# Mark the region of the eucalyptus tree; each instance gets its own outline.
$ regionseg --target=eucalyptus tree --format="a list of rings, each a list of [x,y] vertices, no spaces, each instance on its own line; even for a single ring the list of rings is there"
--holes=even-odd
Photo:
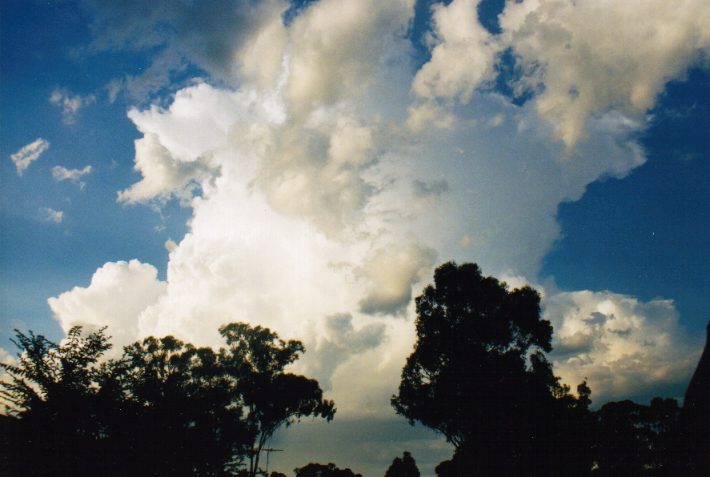
[[[413,423],[417,421],[442,433],[455,447],[454,463],[455,472],[446,475],[519,475],[575,475],[579,466],[586,468],[585,458],[581,457],[590,448],[585,433],[575,427],[583,422],[589,402],[585,384],[581,385],[582,398],[573,397],[554,375],[545,353],[551,351],[552,325],[540,316],[540,295],[528,286],[512,290],[495,278],[483,276],[476,264],[445,263],[435,271],[434,280],[416,299],[416,324],[417,342],[402,371],[398,394],[391,399],[395,410]],[[567,449],[569,456],[565,456],[559,449]]]
[[[286,368],[298,359],[305,349],[301,341],[280,339],[276,333],[267,328],[240,323],[232,323],[221,327],[219,330],[228,347],[220,349],[220,363],[226,374],[232,378],[235,392],[240,396],[245,410],[244,418],[247,425],[253,432],[254,437],[249,458],[249,476],[254,477],[259,470],[260,454],[271,437],[282,426],[288,426],[304,417],[321,417],[331,421],[335,412],[334,402],[323,398],[323,393],[317,381],[303,376],[287,372]]]

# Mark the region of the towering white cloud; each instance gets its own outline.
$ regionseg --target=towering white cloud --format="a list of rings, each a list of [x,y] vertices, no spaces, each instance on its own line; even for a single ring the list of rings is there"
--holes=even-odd
[[[147,133],[144,138],[135,141],[136,154],[135,159],[135,169],[142,174],[143,179],[125,190],[118,193],[118,201],[125,203],[147,202],[152,199],[167,199],[174,195],[179,198],[188,199],[197,185],[198,180],[206,175],[206,168],[199,162],[182,162],[174,159],[166,148],[161,145],[156,135]]]
[[[588,183],[603,175],[622,176],[643,162],[643,155],[613,122],[598,122],[593,132],[595,140],[580,148],[573,160],[555,160],[565,153],[529,107],[518,108],[481,95],[467,113],[484,119],[502,114],[509,118],[496,128],[474,128],[464,120],[444,134],[412,136],[404,130],[383,134],[377,123],[332,111],[305,124],[282,120],[282,112],[265,110],[256,93],[234,93],[201,84],[181,92],[169,109],[130,113],[145,137],[137,142],[136,161],[145,177],[120,196],[147,199],[185,193],[183,179],[175,180],[160,167],[166,162],[177,167],[200,167],[206,175],[185,175],[200,185],[200,195],[189,200],[193,210],[189,233],[171,249],[166,282],[130,316],[121,314],[105,321],[120,329],[125,319],[136,336],[172,334],[202,344],[218,344],[217,327],[229,321],[244,321],[268,325],[284,336],[305,339],[309,353],[302,365],[332,384],[332,396],[339,396],[341,413],[359,414],[368,409],[389,413],[388,397],[413,341],[411,306],[413,297],[429,279],[436,259],[477,260],[488,274],[508,271],[534,277],[547,250],[557,236],[556,207],[561,201],[579,198]],[[372,392],[352,393],[354,370],[365,367],[373,370],[359,386]],[[361,336],[368,346],[349,349],[336,336],[339,331],[344,336]],[[55,311],[64,300],[86,303],[85,292],[71,291],[53,303]],[[305,181],[308,187],[283,190],[284,176]],[[120,276],[103,281],[102,290],[122,286]],[[337,352],[343,355],[326,366],[313,361]],[[231,104],[224,115],[210,104]],[[333,316],[351,316],[351,321],[333,322]],[[366,191],[354,202],[352,189]],[[94,309],[98,304],[88,301],[86,310]],[[141,189],[143,183],[155,185],[154,189]],[[143,149],[144,142],[156,147]]]
[[[373,82],[378,71],[388,59],[393,50],[397,52],[407,45],[401,41],[406,33],[413,11],[413,0],[395,0],[384,2],[373,0],[351,1],[321,0],[295,19],[291,28],[290,53],[288,57],[289,74],[285,94],[294,115],[300,116],[317,106],[328,105],[363,94]]]
[[[15,164],[18,176],[22,176],[24,172],[32,162],[36,161],[50,146],[49,142],[41,138],[39,138],[34,141],[24,146],[19,150],[10,156],[11,161]]]
[[[402,311],[411,303],[412,295],[412,285],[426,278],[434,263],[435,254],[434,250],[411,245],[396,244],[377,251],[365,261],[360,272],[370,283],[366,294],[359,303],[361,312],[372,314],[390,314],[394,315]]]
[[[327,233],[333,234],[352,224],[365,205],[373,190],[363,177],[363,172],[377,160],[377,149],[375,132],[371,126],[365,125],[357,118],[348,114],[329,114],[308,123],[288,122],[281,125],[272,125],[254,133],[250,138],[256,141],[252,144],[263,166],[257,177],[257,182],[264,190],[271,205],[281,212],[303,217],[316,224]]]
[[[138,319],[141,312],[164,292],[165,284],[157,280],[157,270],[153,266],[134,260],[127,262],[110,262],[105,264],[95,272],[88,287],[77,287],[48,300],[49,306],[62,327],[65,331],[77,325],[93,330],[109,324],[108,334],[112,339],[114,349],[120,351],[121,347],[134,341],[138,336]]]
[[[414,339],[412,299],[430,279],[437,261],[477,261],[486,273],[536,279],[542,259],[561,234],[555,217],[560,203],[580,199],[588,185],[607,176],[622,178],[646,160],[635,136],[644,126],[641,112],[652,105],[664,82],[652,82],[647,100],[620,100],[634,93],[626,76],[613,96],[596,76],[583,74],[584,46],[557,47],[553,30],[577,25],[590,3],[525,2],[506,6],[501,37],[492,37],[476,22],[476,1],[462,0],[434,7],[432,58],[416,71],[405,35],[413,16],[413,1],[322,1],[310,3],[287,24],[281,21],[283,2],[248,3],[236,14],[231,3],[212,2],[225,7],[223,18],[200,13],[197,17],[215,27],[204,34],[180,20],[191,11],[185,4],[169,12],[165,2],[150,3],[145,20],[130,25],[122,12],[101,18],[113,38],[131,39],[137,46],[166,45],[237,88],[199,82],[179,91],[168,108],[131,109],[129,116],[143,136],[136,143],[135,165],[142,178],[117,196],[120,203],[160,202],[176,196],[193,209],[186,236],[170,244],[166,281],[159,281],[152,265],[112,261],[96,272],[89,288],[77,288],[49,301],[65,329],[73,323],[110,324],[125,338],[170,334],[201,344],[219,344],[218,326],[233,320],[267,325],[284,337],[304,339],[308,353],[296,366],[323,381],[344,419],[393,417],[389,402]],[[597,399],[644,392],[652,386],[674,385],[689,363],[672,351],[687,344],[671,303],[661,300],[645,303],[609,292],[546,293],[546,314],[560,330],[555,358],[560,373],[574,385],[586,375]],[[547,86],[533,101],[521,106],[477,87],[493,75],[498,50],[510,45],[526,64],[538,58],[543,68],[526,76]],[[575,84],[577,97],[595,99],[565,114],[544,105],[568,84],[557,80],[568,75]],[[610,69],[610,77],[656,49],[622,49],[613,65],[591,54],[591,64]],[[652,17],[646,27],[651,32],[668,28],[696,38],[693,24]],[[162,18],[186,35],[166,41],[148,35]],[[686,54],[682,67],[658,66],[667,81],[694,60]],[[604,4],[610,19],[631,7]],[[651,376],[641,380],[631,369],[645,361],[651,364],[638,367]],[[596,30],[588,25],[578,31],[591,42]],[[229,19],[244,31],[222,31]],[[613,33],[617,48],[627,33]],[[601,34],[602,49],[612,42]]]
[[[513,48],[526,70],[523,80],[526,86],[536,89],[543,85],[535,100],[538,113],[553,124],[556,134],[570,147],[584,137],[586,121],[591,117],[614,110],[635,119],[642,117],[653,105],[668,81],[683,78],[689,66],[706,60],[710,45],[710,8],[705,0],[683,0],[676,2],[657,0],[639,0],[618,2],[589,0],[528,0],[519,3],[509,2],[500,19],[506,44]]]

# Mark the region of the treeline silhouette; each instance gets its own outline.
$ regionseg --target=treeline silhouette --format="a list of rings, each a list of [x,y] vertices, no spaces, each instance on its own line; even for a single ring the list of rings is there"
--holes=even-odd
[[[85,334],[76,326],[59,345],[38,334],[16,332],[17,364],[0,364],[6,373],[0,385],[0,396],[8,408],[8,415],[0,415],[0,475],[19,476],[255,476],[286,477],[281,472],[266,473],[261,456],[274,432],[305,417],[334,418],[335,403],[324,399],[317,381],[285,371],[304,351],[301,341],[283,340],[267,328],[236,322],[219,328],[225,345],[218,349],[196,347],[172,337],[148,338],[124,348],[121,358],[101,360],[111,345],[104,329]],[[403,369],[399,388],[391,403],[398,414],[442,433],[455,449],[452,457],[436,466],[437,477],[649,476],[710,475],[709,354],[706,350],[690,385],[683,409],[674,399],[655,398],[647,405],[626,401],[608,403],[595,410],[591,408],[592,389],[583,381],[574,393],[555,376],[546,355],[551,351],[552,325],[541,318],[539,293],[528,287],[512,290],[495,278],[482,276],[477,265],[446,263],[436,270],[433,283],[416,299],[416,344]],[[362,477],[349,469],[340,469],[334,464],[310,463],[294,470],[296,477]],[[385,477],[420,477],[414,457],[405,451],[386,471]]]
[[[79,327],[72,328],[62,344],[56,344],[39,335],[18,333],[15,342],[21,351],[18,365],[2,365],[10,379],[4,380],[0,394],[10,406],[12,416],[3,417],[2,475],[33,476],[197,476],[256,475],[260,468],[259,458],[264,445],[278,428],[306,416],[332,419],[335,412],[334,402],[323,399],[318,382],[283,370],[303,353],[301,341],[283,341],[269,329],[235,322],[219,329],[227,345],[219,349],[199,348],[170,336],[160,339],[151,337],[126,347],[121,358],[100,363],[99,358],[111,347],[103,329],[84,336]]]
[[[512,290],[494,277],[484,277],[476,264],[457,265],[451,261],[435,270],[434,282],[416,300],[416,322],[417,342],[404,367],[398,394],[391,399],[395,410],[412,422],[417,421],[442,433],[455,448],[453,457],[436,468],[438,477],[467,476],[655,476],[710,475],[710,441],[707,436],[710,426],[707,351],[692,381],[696,404],[681,410],[674,399],[654,398],[648,406],[627,401],[607,403],[596,412],[590,409],[592,391],[585,381],[578,384],[576,396],[554,374],[545,354],[551,351],[552,325],[540,316],[540,295],[529,287]]]

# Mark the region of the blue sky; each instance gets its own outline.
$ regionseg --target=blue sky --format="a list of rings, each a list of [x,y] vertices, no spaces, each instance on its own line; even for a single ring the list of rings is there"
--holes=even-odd
[[[704,338],[710,243],[709,130],[708,8],[705,2],[689,0],[670,15],[661,1],[635,12],[630,4],[602,7],[591,2],[518,2],[458,0],[444,4],[429,1],[347,2],[339,7],[330,0],[309,2],[212,0],[201,5],[132,1],[119,6],[100,0],[43,2],[3,0],[0,15],[0,346],[11,352],[12,329],[35,330],[58,340],[70,325],[108,326],[120,345],[147,335],[172,333],[194,342],[216,344],[216,328],[224,322],[242,320],[268,325],[283,335],[304,340],[308,350],[299,370],[318,377],[339,405],[344,424],[330,433],[393,425],[388,454],[363,462],[338,450],[338,461],[374,474],[407,444],[427,469],[447,455],[447,447],[425,431],[409,442],[387,402],[412,342],[413,298],[431,278],[434,266],[448,260],[475,261],[513,286],[529,282],[543,292],[546,316],[557,329],[555,368],[570,383],[587,375],[598,400],[682,394]],[[20,173],[11,157],[40,138],[50,145]],[[280,437],[280,446],[303,441],[307,429]],[[345,378],[364,371],[374,377],[365,384]],[[600,28],[588,27],[589,12],[604,19]],[[352,397],[359,384],[371,400]],[[641,375],[652,369],[664,371],[652,379]]]
[[[120,258],[136,258],[156,264],[164,275],[167,256],[163,243],[168,237],[184,235],[186,213],[175,204],[169,204],[159,213],[140,207],[122,207],[116,203],[116,192],[133,181],[133,141],[140,136],[126,116],[127,103],[120,98],[111,105],[105,88],[111,79],[127,71],[139,71],[147,60],[139,55],[81,55],[75,52],[90,43],[89,18],[76,2],[39,2],[3,1],[0,105],[2,109],[1,147],[3,157],[1,202],[2,212],[2,338],[5,342],[14,335],[13,328],[41,331],[56,339],[63,335],[46,304],[47,298],[88,280],[99,264]],[[61,109],[49,102],[53,90],[69,86],[75,94],[97,96],[96,102],[79,112],[74,123],[64,124]],[[39,136],[50,142],[50,149],[19,178],[9,156]],[[57,165],[73,168],[93,167],[83,191],[69,182],[54,182],[50,169]],[[47,223],[42,211],[45,207],[65,211],[65,217],[61,224]]]
[[[603,180],[591,185],[581,200],[561,205],[558,216],[563,229],[563,237],[546,257],[543,272],[554,276],[560,286],[567,289],[587,288],[596,290],[609,289],[649,299],[660,296],[674,299],[684,323],[696,333],[701,333],[709,318],[705,306],[705,297],[710,284],[706,271],[709,267],[710,221],[710,188],[707,183],[710,167],[706,158],[710,149],[708,100],[710,96],[710,76],[706,70],[693,69],[685,81],[675,81],[668,86],[655,110],[651,112],[654,117],[649,128],[642,133],[641,141],[647,151],[648,162],[628,177],[621,180]]]

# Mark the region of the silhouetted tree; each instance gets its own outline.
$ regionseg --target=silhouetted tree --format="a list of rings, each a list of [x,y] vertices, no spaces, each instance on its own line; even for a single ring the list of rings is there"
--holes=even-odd
[[[677,429],[680,408],[674,399],[653,398],[650,405],[638,404],[628,400],[608,403],[595,413],[598,423],[597,440],[594,446],[594,476],[658,476],[689,475],[684,471],[680,471],[685,465],[682,449],[678,448]]]
[[[310,463],[303,467],[294,469],[297,477],[362,477],[361,474],[356,474],[350,468],[340,469],[334,464],[330,463],[326,465],[315,463]]]
[[[31,333],[26,335],[16,330],[16,337],[13,341],[19,349],[17,364],[0,364],[6,375],[0,383],[0,395],[8,407],[8,412],[20,419],[16,421],[5,421],[13,430],[11,453],[1,460],[13,462],[12,466],[20,471],[17,475],[37,476],[52,475],[91,475],[101,468],[102,462],[97,456],[102,449],[106,420],[101,410],[97,381],[100,371],[97,361],[110,346],[103,329],[83,336],[80,327],[72,327],[61,344],[54,343],[42,336]]]
[[[21,416],[44,407],[59,406],[69,398],[76,399],[95,394],[94,383],[97,361],[105,351],[111,348],[103,329],[83,337],[79,326],[70,329],[64,342],[60,345],[52,342],[41,335],[36,335],[30,331],[28,336],[15,329],[17,339],[12,341],[19,349],[17,366],[0,362],[0,366],[10,378],[0,382],[0,397],[9,404],[10,413]]]
[[[446,263],[435,271],[434,282],[416,300],[417,318],[416,322],[417,342],[403,369],[398,393],[391,402],[399,414],[439,431],[454,445],[453,475],[572,475],[569,470],[582,458],[561,456],[566,442],[585,430],[574,427],[582,422],[577,418],[587,413],[588,398],[581,400],[569,395],[569,388],[560,384],[544,354],[551,350],[552,327],[549,322],[540,318],[539,294],[528,286],[510,291],[505,284],[492,277],[483,277],[477,265]],[[584,450],[584,444],[566,445],[569,450]]]
[[[17,443],[20,436],[20,419],[11,416],[0,414],[0,475],[7,476],[11,476],[20,475],[21,471],[20,463],[17,455],[19,451],[18,447],[24,442]]]
[[[198,348],[170,336],[158,339],[151,337],[126,347],[122,359],[113,366],[123,392],[125,410],[123,423],[130,423],[133,432],[116,422],[116,430],[122,429],[116,437],[122,447],[130,449],[135,466],[134,472],[150,475],[181,476],[206,476],[221,475],[226,462],[235,456],[245,455],[255,433],[242,419],[241,397],[232,390],[231,379],[225,375],[219,364],[218,355],[210,348]]]
[[[385,477],[419,477],[420,473],[415,461],[410,452],[405,451],[402,458],[396,457],[386,472]]]
[[[234,475],[240,468],[251,477],[259,471],[259,452],[276,429],[306,416],[332,418],[335,411],[333,401],[324,400],[317,381],[283,371],[286,366],[296,360],[304,348],[299,341],[284,341],[268,329],[239,323],[221,327],[227,346],[216,352],[209,348],[198,348],[170,336],[158,339],[150,337],[126,347],[120,359],[97,362],[110,345],[103,330],[83,336],[79,327],[72,328],[59,346],[40,335],[17,333],[16,344],[20,350],[18,363],[1,365],[6,374],[0,382],[0,395],[14,416],[3,416],[0,420],[0,431],[11,433],[10,444],[0,449],[0,472],[4,475],[40,476],[69,475],[76,477],[101,475],[105,477],[131,475],[190,477]]]
[[[259,326],[252,327],[244,323],[232,323],[219,329],[227,344],[227,348],[220,349],[220,362],[228,376],[232,377],[235,383],[235,390],[241,398],[246,412],[245,420],[248,426],[254,430],[249,466],[249,474],[253,477],[259,469],[260,452],[276,430],[283,425],[287,426],[303,417],[322,417],[329,421],[333,418],[335,411],[334,403],[323,398],[318,382],[303,376],[285,372],[284,368],[299,358],[304,349],[301,341],[291,340],[285,341],[279,338],[277,334],[266,328]]]

